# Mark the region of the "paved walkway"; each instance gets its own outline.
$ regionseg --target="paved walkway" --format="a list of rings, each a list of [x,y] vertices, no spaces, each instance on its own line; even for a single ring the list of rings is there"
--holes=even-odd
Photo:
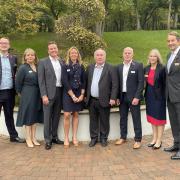
[[[89,148],[87,144],[81,144],[80,147],[74,147],[72,146],[68,149],[64,149],[63,146],[58,145],[54,145],[50,151],[45,150],[43,145],[39,147],[31,148],[27,148],[25,144],[10,143],[7,137],[0,136],[0,180],[10,179],[11,180],[83,180],[134,180],[138,179],[145,180],[153,179],[162,180],[167,179],[176,180],[180,180],[180,161],[174,161],[170,160],[171,153],[167,153],[163,151],[163,148],[155,151],[145,145],[150,141],[150,136],[145,136],[143,139],[143,145],[141,149],[137,150],[132,150],[133,140],[130,140],[125,144],[121,146],[115,146],[113,141],[109,143],[108,147],[103,148],[98,144],[93,148]],[[170,145],[172,140],[170,129],[164,133],[163,147]]]

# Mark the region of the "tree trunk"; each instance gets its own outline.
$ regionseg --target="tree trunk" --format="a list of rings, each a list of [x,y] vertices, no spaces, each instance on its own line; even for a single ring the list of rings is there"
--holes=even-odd
[[[141,30],[140,17],[137,7],[136,8],[135,12],[136,10],[136,28],[137,30]]]
[[[176,10],[174,20],[174,29],[177,29],[178,17],[178,12]]]
[[[97,22],[95,26],[95,33],[99,36],[101,37],[103,33],[103,22],[101,21],[102,22]]]
[[[169,4],[168,16],[167,23],[167,29],[170,30],[171,26],[171,18],[172,4],[172,0],[168,0]]]

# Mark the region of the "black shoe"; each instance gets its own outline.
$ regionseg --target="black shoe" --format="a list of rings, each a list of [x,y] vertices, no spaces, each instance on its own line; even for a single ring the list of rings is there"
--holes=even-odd
[[[162,141],[161,144],[159,146],[155,146],[155,145],[151,148],[154,150],[160,149],[162,145]]]
[[[175,154],[172,156],[171,157],[172,160],[180,160],[180,151],[177,151],[176,154]]]
[[[24,143],[25,143],[25,140],[18,137],[12,138],[11,136],[10,141],[11,142]]]
[[[50,150],[52,146],[52,144],[50,143],[46,143],[45,145],[45,149],[48,150]]]
[[[106,147],[108,143],[106,139],[102,139],[101,141],[101,145],[102,147]]]
[[[52,143],[59,144],[63,145],[64,143],[64,142],[57,138],[56,139],[52,139]]]
[[[151,147],[153,147],[155,144],[156,143],[152,144],[150,143],[146,146]]]
[[[92,147],[96,145],[97,141],[96,139],[91,139],[91,142],[89,143],[89,147]]]
[[[180,149],[176,146],[178,145],[173,145],[173,146],[166,148],[164,148],[164,151],[167,152],[175,152],[179,150]]]

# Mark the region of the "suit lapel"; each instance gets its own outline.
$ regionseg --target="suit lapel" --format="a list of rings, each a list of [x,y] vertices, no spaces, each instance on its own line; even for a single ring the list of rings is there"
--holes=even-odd
[[[171,64],[169,72],[169,74],[173,71],[174,65],[177,61],[178,60],[180,59],[180,50],[179,50]]]
[[[130,75],[132,70],[134,69],[135,63],[132,61],[128,72],[127,81]]]
[[[104,76],[107,71],[107,64],[105,63],[103,68],[99,82],[100,83]]]
[[[90,65],[89,73],[90,85],[92,84],[93,73],[94,71],[95,65],[94,63],[91,67]]]
[[[123,82],[123,77],[122,79],[123,75],[123,66],[125,65],[121,64],[119,67],[119,71],[120,83],[122,86]]]
[[[55,77],[56,78],[55,72],[52,64],[50,58],[48,58],[47,63],[48,66],[51,71]]]
[[[11,72],[14,77],[14,67],[15,63],[14,65],[14,60],[12,56],[13,55],[8,55],[9,60],[11,67]]]

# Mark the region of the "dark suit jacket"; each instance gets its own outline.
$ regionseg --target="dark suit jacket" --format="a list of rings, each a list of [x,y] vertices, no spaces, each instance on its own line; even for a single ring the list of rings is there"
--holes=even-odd
[[[166,82],[166,78],[165,67],[163,65],[159,64],[158,63],[155,71],[154,84],[154,90],[155,96],[158,100],[165,99],[165,94]],[[146,94],[148,85],[147,80],[149,73],[150,69],[150,65],[149,65],[144,68],[145,83],[146,81],[145,86],[145,91],[144,95],[146,98]]]
[[[48,96],[49,99],[53,99],[55,97],[56,91],[56,78],[53,66],[48,56],[47,58],[40,60],[38,66],[38,80],[41,96],[41,97],[45,95]],[[62,61],[59,61],[59,62],[61,66],[61,73],[62,71]],[[62,79],[62,74],[61,77]]]
[[[107,107],[111,106],[109,104],[110,99],[116,100],[117,99],[118,83],[117,78],[117,74],[114,67],[107,63],[105,63],[103,69],[99,82],[99,101],[102,107]],[[92,64],[88,66],[86,73],[87,78],[86,93],[86,105],[88,106],[90,101],[91,91],[91,87],[93,75],[94,70],[95,66],[95,64]]]
[[[137,61],[132,61],[132,62],[129,69],[126,85],[127,87],[127,97],[130,102],[134,99],[132,98],[142,99],[142,92],[144,88],[144,79],[143,68],[143,64],[141,63],[135,62]],[[120,102],[122,99],[122,95],[123,75],[123,64],[119,64],[117,68],[118,72],[119,84],[119,96]]]
[[[167,67],[166,68],[166,93],[167,99],[169,96],[169,100],[174,103],[180,102],[180,49],[176,56],[174,60],[171,65],[169,73],[168,74]],[[167,60],[169,59],[170,55],[170,53],[167,58]]]
[[[13,79],[13,84],[15,90],[15,76],[17,68],[17,57],[13,55],[9,54],[9,60],[10,62],[12,75]],[[1,85],[2,77],[2,68],[1,59],[0,61],[0,83]]]

